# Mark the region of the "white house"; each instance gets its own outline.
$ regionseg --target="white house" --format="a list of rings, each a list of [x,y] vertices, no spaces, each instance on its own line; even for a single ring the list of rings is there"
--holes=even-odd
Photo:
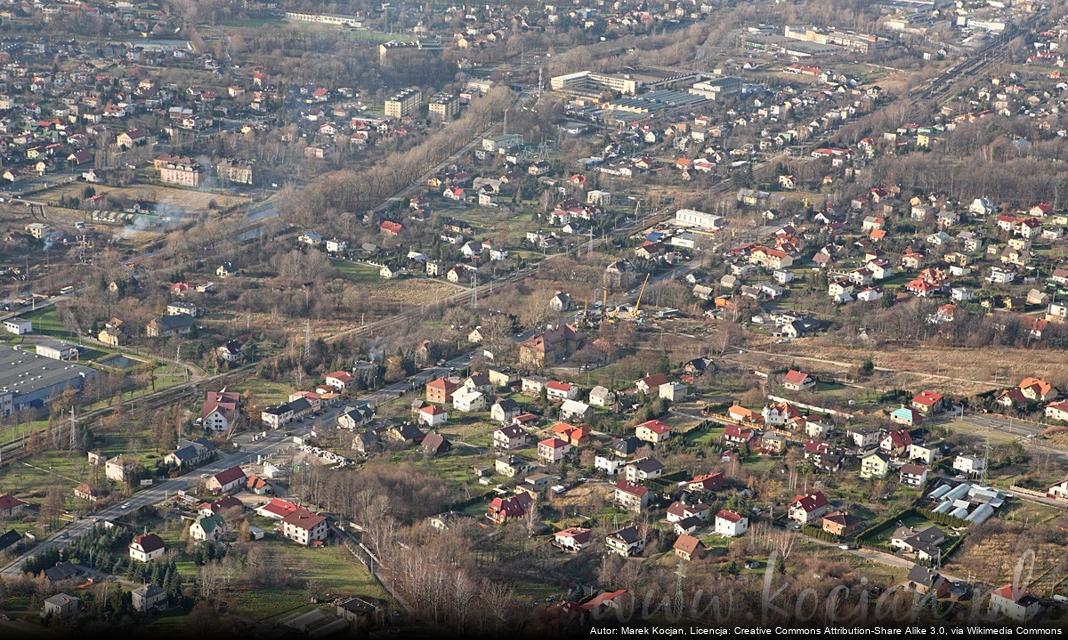
[[[448,419],[448,410],[441,406],[432,404],[420,409],[418,417],[419,421],[429,427],[437,427],[445,424]]]
[[[975,476],[982,474],[986,468],[986,459],[977,456],[961,454],[954,459],[953,465],[953,469],[962,473]]]
[[[735,537],[743,535],[748,530],[748,518],[737,513],[726,509],[722,509],[716,514],[714,528],[714,532],[718,535],[730,537]]]
[[[129,546],[129,558],[142,562],[149,562],[163,556],[165,552],[165,546],[163,540],[157,534],[142,534],[135,537]]]
[[[486,398],[482,392],[468,389],[461,389],[454,393],[453,398],[453,407],[459,411],[464,412],[480,411],[486,408]]]

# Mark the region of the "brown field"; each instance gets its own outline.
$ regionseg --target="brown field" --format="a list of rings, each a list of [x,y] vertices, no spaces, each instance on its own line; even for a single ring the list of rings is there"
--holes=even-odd
[[[861,363],[870,355],[877,368],[883,368],[880,386],[912,389],[923,386],[946,393],[968,395],[1010,386],[1026,376],[1058,378],[1064,374],[1063,355],[1056,352],[1033,349],[1028,350],[991,346],[980,349],[934,346],[912,346],[883,345],[876,348],[852,347],[833,343],[827,338],[810,338],[779,345],[752,346],[757,350],[776,351],[773,355],[749,352],[745,357],[781,365],[791,362],[824,370],[839,370],[844,372]]]
[[[465,288],[445,281],[419,278],[407,278],[390,281],[383,281],[368,286],[366,294],[368,299],[377,303],[391,303],[406,306],[415,306],[437,301],[448,296],[463,290]]]
[[[1032,594],[1048,597],[1062,581],[1064,575],[1063,548],[1058,544],[1035,541],[1025,530],[1020,533],[994,533],[975,546],[966,545],[945,568],[947,573],[961,577],[972,576],[976,579],[995,585],[1005,584],[1012,581],[1018,564],[1023,565],[1022,582]],[[1028,566],[1026,553],[1030,551],[1034,552],[1033,568]]]
[[[98,194],[108,193],[134,200],[144,200],[170,206],[192,213],[201,213],[209,211],[209,205],[213,200],[219,209],[225,209],[250,202],[248,198],[229,194],[200,191],[153,185],[135,185],[124,187],[115,187],[97,184],[91,185]],[[44,191],[36,195],[35,198],[47,202],[57,201],[64,196],[80,197],[87,184],[75,182]]]

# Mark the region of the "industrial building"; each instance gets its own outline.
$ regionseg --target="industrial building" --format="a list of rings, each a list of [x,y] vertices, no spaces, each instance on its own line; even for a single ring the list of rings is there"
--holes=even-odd
[[[68,389],[81,390],[88,379],[92,378],[95,372],[89,367],[49,358],[15,347],[0,347],[0,415],[5,417],[24,408],[39,408],[45,406],[50,399]]]

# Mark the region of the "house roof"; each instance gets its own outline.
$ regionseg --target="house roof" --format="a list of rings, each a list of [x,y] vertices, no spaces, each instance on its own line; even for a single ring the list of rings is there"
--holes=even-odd
[[[790,507],[798,506],[807,512],[811,512],[828,505],[826,496],[822,492],[818,491],[806,496],[796,496],[793,502],[792,501]]]
[[[220,486],[225,486],[246,477],[244,471],[238,466],[234,466],[219,473],[214,476],[213,477]]]
[[[653,419],[640,424],[638,427],[643,427],[659,435],[665,434],[671,432],[671,426],[659,420]]]
[[[733,523],[740,523],[745,517],[733,511],[725,509],[722,509],[716,513],[716,518],[726,520]]]
[[[649,489],[643,486],[631,483],[624,480],[620,480],[615,483],[614,487],[616,491],[622,492],[639,497],[645,496],[649,491]]]
[[[697,538],[688,534],[683,534],[678,537],[672,549],[691,555],[703,546],[701,541]]]
[[[784,375],[784,382],[789,384],[800,385],[806,384],[810,380],[810,376],[806,373],[791,369]]]
[[[325,517],[314,513],[304,508],[300,507],[283,518],[283,523],[302,529],[309,531],[325,521]]]
[[[165,544],[161,537],[153,533],[148,534],[141,534],[136,536],[133,541],[133,544],[139,545],[145,553],[150,553],[155,551],[165,549]]]
[[[27,505],[27,503],[21,500],[16,498],[11,494],[6,494],[4,495],[0,495],[0,510],[6,510]]]

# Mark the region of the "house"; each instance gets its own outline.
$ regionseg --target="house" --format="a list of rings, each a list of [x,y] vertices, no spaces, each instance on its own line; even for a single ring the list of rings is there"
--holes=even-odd
[[[557,437],[550,437],[540,441],[538,445],[538,457],[543,463],[550,464],[554,464],[564,458],[571,449],[571,445],[567,442]]]
[[[187,334],[191,332],[194,324],[194,318],[187,314],[181,314],[177,315],[166,315],[153,319],[146,326],[146,336],[152,338],[169,337]]]
[[[552,426],[551,431],[554,436],[565,441],[572,446],[576,447],[584,445],[587,442],[592,430],[588,425],[578,426],[572,425],[566,422],[558,422]]]
[[[434,428],[445,424],[448,419],[448,410],[438,405],[429,405],[420,409],[418,413],[418,418],[419,422],[424,424],[431,428]]]
[[[560,291],[556,291],[553,297],[549,301],[549,307],[554,311],[560,312],[572,310],[572,301],[570,295],[566,292]]]
[[[506,425],[511,423],[512,419],[521,412],[519,405],[513,400],[509,398],[499,400],[492,405],[490,411],[491,418],[495,421]]]
[[[74,616],[78,612],[80,604],[80,600],[76,597],[63,593],[59,593],[44,600],[42,613],[42,617],[67,618]]]
[[[225,533],[226,524],[222,517],[214,514],[208,515],[201,514],[191,525],[189,531],[190,538],[197,541],[219,541]]]
[[[933,463],[939,451],[939,446],[931,444],[931,445],[913,442],[909,445],[909,449],[907,453],[907,459],[910,461],[918,461],[928,465]]]
[[[337,421],[338,427],[344,429],[352,431],[371,422],[375,415],[375,410],[371,405],[365,402],[358,402],[353,405],[346,405],[338,416]]]
[[[640,440],[654,444],[663,442],[669,439],[671,435],[671,426],[659,420],[653,419],[640,424],[635,429],[635,436]]]
[[[545,385],[547,396],[550,400],[556,400],[577,399],[579,392],[578,387],[569,383],[552,380]]]
[[[652,500],[653,496],[649,489],[643,486],[634,484],[623,480],[618,480],[614,486],[614,502],[621,508],[625,510],[638,513],[642,512],[648,507]]]
[[[495,462],[495,469],[496,473],[509,478],[525,474],[535,468],[535,464],[530,460],[520,456],[513,456],[503,458],[498,458]]]
[[[977,456],[965,454],[960,454],[954,460],[953,465],[953,469],[967,475],[974,476],[982,475],[986,470],[986,459]]]
[[[394,442],[406,446],[410,446],[421,443],[425,437],[424,433],[417,425],[407,422],[391,426],[387,431],[386,434],[389,439]]]
[[[350,373],[343,371],[337,371],[327,374],[324,378],[324,383],[328,386],[336,389],[340,391],[344,391],[350,387],[354,381],[354,377]]]
[[[719,535],[730,537],[735,537],[743,535],[748,530],[748,518],[731,510],[721,509],[715,516],[714,532]]]
[[[493,434],[493,443],[496,448],[507,450],[516,449],[525,446],[528,438],[527,434],[520,426],[512,425],[495,430]]]
[[[841,537],[857,527],[861,523],[858,518],[844,511],[837,511],[826,514],[821,520],[821,529],[836,536]]]
[[[563,550],[576,553],[590,544],[592,538],[592,534],[590,529],[579,527],[570,527],[554,533],[553,545]]]
[[[896,457],[902,457],[906,455],[912,443],[911,433],[906,429],[898,429],[887,434],[880,442],[880,449],[887,454]]]
[[[613,406],[616,400],[616,396],[614,392],[602,386],[598,385],[591,390],[588,397],[588,404],[595,407],[608,408]]]
[[[242,488],[246,482],[246,475],[240,466],[233,466],[207,479],[205,483],[205,488],[213,493],[227,493]]]
[[[891,412],[890,419],[894,423],[907,426],[914,426],[920,422],[919,412],[909,407],[900,407]]]
[[[1068,422],[1068,401],[1059,401],[1061,402],[1050,403],[1045,409],[1044,414],[1046,418],[1057,421],[1064,422]]]
[[[207,392],[201,408],[201,424],[205,430],[218,433],[229,431],[233,423],[239,416],[239,409],[241,402],[241,394],[223,389],[219,391],[211,391]]]
[[[328,534],[328,525],[325,517],[314,513],[302,507],[298,508],[282,518],[282,533],[284,537],[304,546],[316,546],[326,539]]]
[[[904,464],[899,469],[899,481],[904,485],[919,487],[923,487],[927,481],[928,468],[924,465],[912,464]]]
[[[428,383],[425,388],[425,395],[428,402],[439,404],[446,404],[452,401],[453,394],[460,388],[460,381],[449,378],[438,378]]]
[[[701,540],[689,534],[682,534],[676,540],[673,546],[674,555],[682,560],[689,561],[699,559],[703,556],[704,550],[704,546]]]
[[[146,584],[131,591],[131,603],[134,610],[143,613],[165,606],[168,598],[163,588],[154,584]]]
[[[468,389],[462,389],[455,392],[452,397],[452,401],[453,407],[459,411],[467,413],[467,412],[480,411],[486,409],[486,397],[482,392]]]
[[[951,588],[951,582],[932,569],[917,563],[912,567],[907,575],[907,587],[911,590],[922,595],[932,594],[934,598],[943,598],[950,594]]]
[[[144,562],[149,562],[158,558],[162,557],[165,552],[165,545],[161,537],[153,533],[148,533],[135,536],[128,549],[130,558],[137,561]]]
[[[493,499],[487,507],[486,517],[495,524],[502,525],[511,520],[521,518],[526,515],[529,509],[533,508],[534,498],[527,492],[521,492],[506,498],[498,497]]]
[[[29,507],[28,503],[16,498],[11,493],[0,495],[0,519],[12,518],[20,515]]]
[[[1042,610],[1042,605],[1038,598],[1029,593],[1021,587],[1017,587],[1012,584],[1007,584],[991,591],[988,606],[988,610],[991,615],[1000,618],[1005,618],[1019,622],[1027,622],[1039,614]]]
[[[1019,383],[1018,387],[1023,395],[1030,400],[1045,402],[1055,399],[1058,391],[1048,382],[1042,379],[1033,377],[1026,377]]]
[[[945,540],[945,536],[939,528],[933,525],[921,530],[913,527],[905,526],[900,527],[891,535],[890,546],[891,550],[914,555],[921,562],[941,558],[941,545]]]
[[[753,429],[742,427],[738,425],[731,424],[724,427],[723,440],[728,443],[738,445],[749,445],[754,441],[757,435]]]
[[[635,382],[635,387],[638,392],[648,396],[656,393],[661,385],[670,381],[665,374],[654,374],[643,378]]]
[[[791,369],[783,377],[783,388],[793,391],[800,391],[809,389],[815,386],[815,378],[808,374],[800,371]]]
[[[676,501],[670,505],[666,511],[666,519],[668,523],[675,523],[690,518],[697,518],[702,521],[707,520],[711,507],[703,502],[691,503],[680,501]]]
[[[428,456],[434,456],[445,453],[451,450],[453,444],[444,436],[437,432],[428,433],[420,444],[423,453]]]
[[[571,325],[563,325],[546,330],[544,333],[536,334],[519,344],[519,361],[521,365],[539,368],[552,365],[567,357],[579,347],[583,339],[583,334]]]
[[[805,496],[796,496],[789,506],[788,516],[790,520],[802,525],[807,525],[821,517],[829,511],[830,505],[825,495],[820,490]]]
[[[590,405],[578,400],[570,399],[563,401],[560,408],[560,418],[564,420],[572,420],[581,421],[588,417],[591,411]]]
[[[87,483],[81,483],[74,488],[73,492],[75,497],[82,500],[85,500],[91,503],[97,502],[104,495],[103,492],[96,490]]]
[[[106,461],[105,466],[105,477],[110,480],[120,483],[125,482],[130,473],[136,468],[136,463],[126,460],[120,455]]]
[[[654,458],[646,458],[631,463],[625,467],[625,475],[628,482],[633,483],[637,483],[661,477],[663,475],[664,465],[658,460]]]
[[[712,492],[718,490],[725,482],[725,478],[723,472],[713,472],[696,475],[687,482],[687,490],[691,492],[704,493]]]
[[[873,452],[863,457],[861,466],[860,477],[865,479],[878,478],[883,478],[888,475],[890,467],[890,458],[881,452]]]
[[[935,413],[943,408],[944,396],[939,393],[925,390],[913,397],[910,406],[925,415]]]
[[[685,384],[674,382],[666,382],[658,387],[658,397],[673,402],[680,402],[684,400],[689,392],[689,387]]]
[[[639,555],[644,551],[645,541],[636,525],[629,525],[611,533],[606,536],[606,545],[609,551],[625,558],[632,556]]]
[[[188,469],[200,465],[212,458],[215,452],[215,446],[206,440],[200,439],[193,441],[183,440],[176,445],[176,449],[164,458],[165,463],[181,468]]]

